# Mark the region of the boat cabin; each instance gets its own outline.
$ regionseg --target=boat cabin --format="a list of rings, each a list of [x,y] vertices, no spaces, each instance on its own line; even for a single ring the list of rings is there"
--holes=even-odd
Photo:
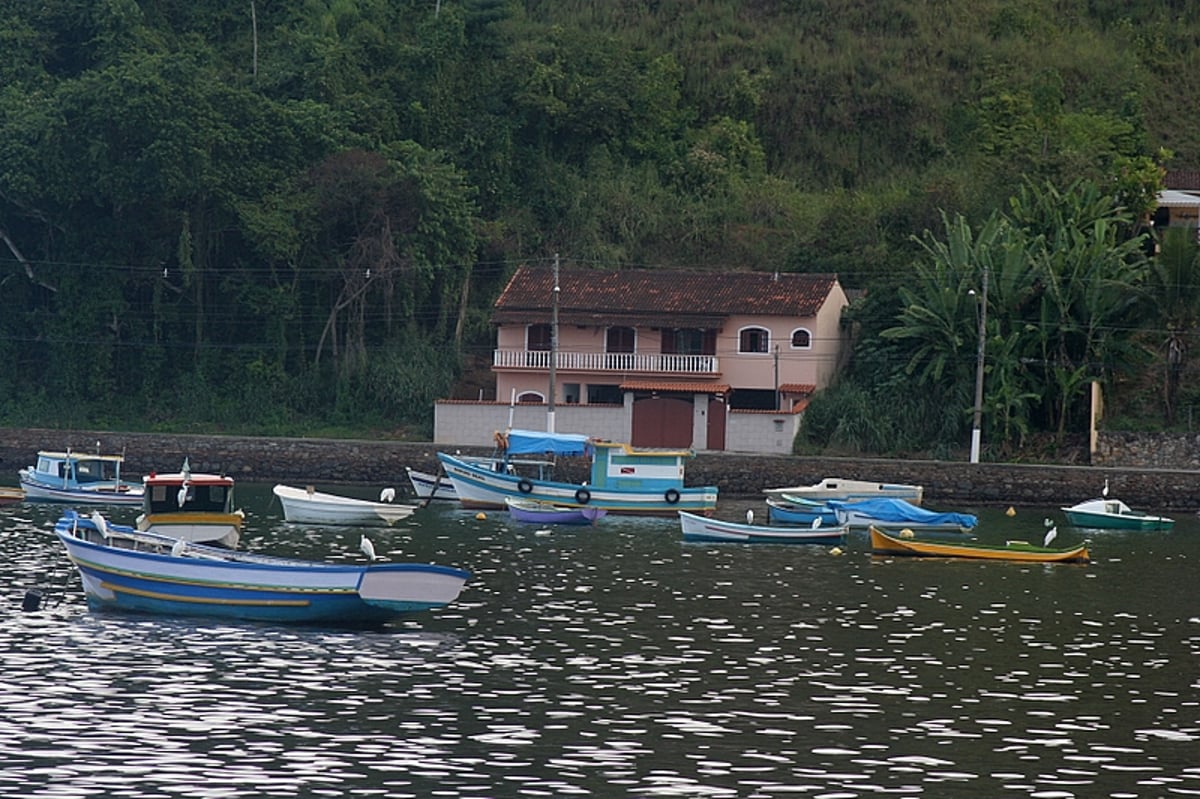
[[[145,513],[149,515],[176,514],[181,512],[227,514],[233,513],[233,479],[222,475],[174,473],[170,474],[151,474],[145,478]]]

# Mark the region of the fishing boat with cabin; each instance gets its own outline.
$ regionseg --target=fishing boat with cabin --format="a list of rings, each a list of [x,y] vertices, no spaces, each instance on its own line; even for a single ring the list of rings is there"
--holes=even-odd
[[[442,452],[436,453],[446,475],[451,480],[464,508],[506,508],[506,498],[527,499],[565,506],[589,506],[603,509],[611,514],[652,515],[674,515],[681,510],[708,515],[716,508],[718,487],[685,487],[684,482],[684,462],[694,456],[692,450],[641,449],[618,443],[593,439],[581,434],[512,430],[501,434],[504,443],[494,460],[474,461]],[[572,456],[590,458],[589,480],[582,482],[564,482],[553,478],[558,458]]]

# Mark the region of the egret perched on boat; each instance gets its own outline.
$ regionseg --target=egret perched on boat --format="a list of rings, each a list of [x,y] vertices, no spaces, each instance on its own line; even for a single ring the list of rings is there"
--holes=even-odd
[[[746,512],[746,524],[751,526],[754,522],[754,513],[752,509],[748,509]]]
[[[1109,486],[1108,479],[1106,476],[1102,490],[1102,496],[1107,498],[1109,491]]]
[[[106,520],[99,511],[93,511],[90,517],[90,519],[102,536],[107,539],[110,535]]]
[[[1057,527],[1051,527],[1046,534],[1043,542],[1043,546],[1048,547],[1057,535]]]
[[[177,494],[177,505],[181,508],[183,507],[187,499],[188,489],[188,485],[185,480],[181,485],[181,486]]]
[[[171,549],[171,555],[174,557],[182,557],[187,547],[187,541],[183,538],[176,540]]]
[[[816,530],[821,526],[821,518],[818,516],[813,519],[811,525],[811,529]]]
[[[360,541],[360,549],[369,560],[375,560],[377,557],[373,544],[364,534]]]
[[[380,494],[380,501],[390,503],[394,501],[396,493],[394,488],[390,487],[385,487]]]

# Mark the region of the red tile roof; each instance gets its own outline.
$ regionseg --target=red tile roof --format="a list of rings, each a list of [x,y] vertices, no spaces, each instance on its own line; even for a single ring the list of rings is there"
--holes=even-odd
[[[816,390],[816,384],[811,384],[784,383],[779,385],[779,390],[784,393],[788,393],[813,394]]]
[[[646,324],[651,321],[682,326],[713,327],[732,314],[768,315],[807,318],[815,316],[837,281],[836,275],[756,272],[699,272],[667,269],[643,270],[560,269],[559,278],[559,321],[568,324]],[[549,322],[553,303],[553,270],[549,267],[519,267],[495,303],[494,324]]]

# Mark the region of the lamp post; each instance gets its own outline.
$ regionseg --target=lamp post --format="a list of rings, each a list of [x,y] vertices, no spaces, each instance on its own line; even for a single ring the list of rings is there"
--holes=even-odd
[[[977,305],[978,333],[977,366],[976,373],[975,396],[970,458],[970,463],[978,463],[980,457],[985,351],[988,284],[988,267],[984,265],[982,279],[982,293]],[[974,294],[973,290],[969,293]]]

